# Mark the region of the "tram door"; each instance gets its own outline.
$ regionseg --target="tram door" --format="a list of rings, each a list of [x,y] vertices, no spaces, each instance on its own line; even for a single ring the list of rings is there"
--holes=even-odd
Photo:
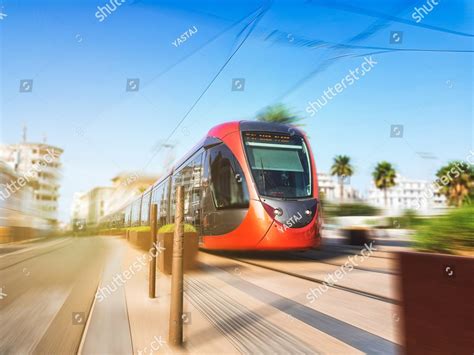
[[[247,213],[249,202],[248,190],[244,175],[240,166],[235,157],[228,147],[223,143],[212,147],[207,150],[204,159],[204,167],[202,183],[203,187],[202,206],[202,226],[203,234],[209,236],[226,234],[238,227]]]
[[[197,231],[198,235],[202,236],[201,222],[202,208],[201,204],[202,198],[202,187],[203,165],[203,153],[199,152],[192,160],[191,164],[193,168],[192,169],[192,174],[191,181],[189,189],[189,220]]]

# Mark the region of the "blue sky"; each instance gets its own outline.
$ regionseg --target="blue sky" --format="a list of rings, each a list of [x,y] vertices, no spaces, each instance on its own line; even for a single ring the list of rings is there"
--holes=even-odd
[[[6,1],[1,3],[0,10],[8,15],[0,20],[1,42],[1,107],[2,141],[8,143],[20,141],[22,124],[27,124],[29,141],[41,141],[44,132],[49,143],[65,148],[60,218],[67,220],[73,192],[110,184],[110,178],[122,170],[142,170],[153,154],[153,146],[165,140],[220,70],[218,76],[170,139],[176,146],[176,158],[185,153],[214,125],[227,121],[252,118],[267,105],[282,101],[302,117],[314,151],[319,171],[328,171],[335,154],[351,155],[356,171],[353,182],[363,193],[369,185],[371,172],[377,161],[388,160],[406,177],[430,179],[438,167],[449,160],[465,158],[473,146],[472,97],[473,1],[442,0],[417,24],[412,16],[415,7],[421,8],[427,1],[325,1],[178,1],[126,0],[101,23],[95,15],[98,6],[104,7],[110,1]],[[328,86],[332,87],[363,62],[364,55],[371,55],[377,64],[370,72],[334,98],[312,118],[305,110],[309,102],[318,99]],[[161,151],[146,168],[147,172],[160,172],[166,153]],[[171,43],[193,26],[198,31],[177,48]],[[33,93],[20,93],[18,87],[21,79],[33,79]],[[125,92],[127,78],[140,78],[139,92]],[[391,124],[404,124],[404,138],[390,138]],[[232,78],[245,78],[245,91],[231,91]],[[323,41],[324,45],[314,48],[299,45],[299,39]],[[389,43],[392,30],[403,32],[402,43]],[[250,22],[262,7],[268,10],[255,22]],[[336,43],[356,45],[363,48],[333,47]],[[423,159],[418,152],[428,153],[437,159]],[[278,41],[269,35],[276,30],[281,34]]]

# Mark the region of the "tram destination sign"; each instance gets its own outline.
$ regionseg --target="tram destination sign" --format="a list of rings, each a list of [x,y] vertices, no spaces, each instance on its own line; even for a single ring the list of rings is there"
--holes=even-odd
[[[285,144],[289,144],[291,141],[291,136],[286,134],[266,132],[244,132],[244,137],[247,142],[255,142]]]

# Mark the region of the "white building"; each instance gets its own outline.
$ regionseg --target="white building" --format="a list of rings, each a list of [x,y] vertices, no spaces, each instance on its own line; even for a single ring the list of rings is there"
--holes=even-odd
[[[133,202],[135,198],[142,194],[147,188],[158,180],[158,176],[141,174],[137,172],[123,172],[112,178],[112,183],[113,191],[106,206],[106,215],[110,214]]]
[[[93,226],[97,225],[101,218],[106,215],[106,206],[109,201],[112,194],[114,190],[112,187],[96,187],[88,192],[88,205],[87,224]]]
[[[85,193],[78,192],[74,194],[73,201],[71,208],[71,218],[73,223],[79,223],[84,226],[93,226],[97,225],[100,219],[106,215],[106,206],[109,201],[114,189],[111,187],[96,187]]]
[[[122,173],[112,178],[112,187],[96,187],[87,192],[78,192],[74,194],[73,202],[71,208],[71,220],[74,228],[74,224],[78,227],[95,226],[99,223],[101,218],[116,211],[135,200],[135,198],[141,194],[158,179],[156,176],[146,176],[135,173]]]
[[[61,173],[60,172],[61,166],[60,157],[63,152],[63,149],[44,143],[34,143],[22,142],[24,143],[3,145],[0,146],[0,160],[7,164],[18,176],[27,181],[29,186],[33,189],[34,206],[37,210],[40,217],[48,220],[53,225],[57,222],[58,214],[58,204]]]
[[[319,190],[323,195],[326,201],[336,202],[340,202],[341,192],[341,187],[338,178],[326,173],[317,173],[318,180]],[[343,192],[343,202],[352,202],[359,199],[360,197],[358,190],[357,190],[350,185],[350,178],[344,181]]]
[[[71,219],[73,222],[78,221],[82,222],[87,220],[88,215],[89,203],[88,197],[89,197],[87,193],[80,192],[76,192],[73,196],[73,201],[71,207]]]
[[[15,189],[13,183],[20,188],[19,180],[25,182],[24,178],[18,174],[8,165],[4,162],[0,160],[0,243],[15,241],[23,239],[35,238],[42,231],[46,230],[50,227],[50,223],[45,219],[40,217],[35,204],[33,187],[28,183],[22,184],[21,188]]]
[[[401,212],[406,209],[416,210],[420,213],[431,213],[442,208],[446,207],[446,200],[444,196],[439,194],[435,189],[433,183],[425,180],[420,180],[408,179],[398,175],[395,180],[397,185],[387,190],[387,205],[385,205],[384,191],[376,188],[373,181],[369,190],[367,199],[370,204],[378,207],[385,208],[390,212],[397,213]]]

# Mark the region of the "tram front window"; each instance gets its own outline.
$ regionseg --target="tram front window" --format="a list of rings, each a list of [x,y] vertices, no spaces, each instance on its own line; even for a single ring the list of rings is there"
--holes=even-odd
[[[246,153],[253,177],[259,191],[260,195],[270,197],[288,199],[308,198],[312,196],[312,187],[310,159],[308,149],[302,137],[270,133],[244,132],[243,136]]]

